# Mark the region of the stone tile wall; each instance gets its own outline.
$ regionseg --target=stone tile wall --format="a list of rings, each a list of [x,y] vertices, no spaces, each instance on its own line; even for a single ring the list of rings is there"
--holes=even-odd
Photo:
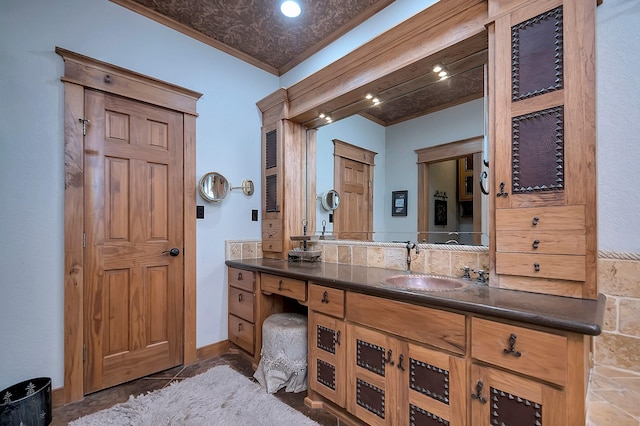
[[[600,252],[599,257],[598,288],[607,298],[602,334],[595,339],[595,364],[640,372],[640,255],[633,255],[610,252]],[[313,247],[323,249],[322,261],[332,263],[341,263],[401,270],[406,270],[406,249],[402,244],[345,242],[341,241],[320,241]],[[462,276],[462,267],[467,266],[474,270],[489,269],[489,252],[485,247],[453,246],[431,246],[421,245],[420,253],[416,255],[413,249],[411,269],[416,272],[452,276]],[[261,257],[262,253],[261,241],[226,241],[226,259],[236,260]]]
[[[595,364],[640,372],[640,260],[636,259],[637,256],[607,252],[601,252],[599,257],[598,272],[598,291],[607,296],[607,301],[603,326],[603,333],[595,339]]]

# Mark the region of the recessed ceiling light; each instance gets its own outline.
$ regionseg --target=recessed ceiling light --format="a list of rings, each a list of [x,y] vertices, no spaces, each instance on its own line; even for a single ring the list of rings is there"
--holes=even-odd
[[[300,15],[301,11],[301,8],[297,2],[292,0],[285,0],[281,5],[281,12],[287,17],[294,18]]]
[[[438,64],[434,66],[433,71],[433,72],[438,73],[443,69],[441,65],[439,64]]]

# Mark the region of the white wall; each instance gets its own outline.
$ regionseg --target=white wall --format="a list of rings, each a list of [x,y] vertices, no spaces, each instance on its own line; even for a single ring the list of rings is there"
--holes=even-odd
[[[640,189],[638,173],[640,166],[640,78],[637,73],[640,68],[640,33],[637,28],[640,21],[640,0],[607,0],[597,9],[597,70],[598,200],[598,249],[605,250],[640,253]]]
[[[63,217],[64,164],[62,59],[53,50],[57,46],[204,93],[197,105],[197,177],[208,171],[220,171],[237,187],[245,177],[255,180],[257,191],[251,198],[235,190],[221,204],[207,204],[198,198],[198,204],[205,204],[205,219],[197,221],[197,347],[227,339],[227,302],[224,257],[224,239],[260,239],[260,222],[251,222],[251,209],[260,209],[260,118],[255,102],[279,88],[278,78],[105,0],[1,0],[0,6],[0,234],[4,248],[0,263],[0,389],[28,378],[39,376],[52,377],[54,389],[63,385],[63,277],[64,242]]]

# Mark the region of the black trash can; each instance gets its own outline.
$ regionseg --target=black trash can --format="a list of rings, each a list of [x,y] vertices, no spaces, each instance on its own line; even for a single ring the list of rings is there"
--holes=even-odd
[[[52,418],[51,379],[43,377],[27,380],[0,391],[0,426],[45,426],[51,424]]]

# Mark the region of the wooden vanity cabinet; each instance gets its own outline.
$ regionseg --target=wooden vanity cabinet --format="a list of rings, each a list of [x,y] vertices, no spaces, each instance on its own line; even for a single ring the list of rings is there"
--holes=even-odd
[[[466,380],[466,361],[464,357],[451,354],[437,346],[448,346],[464,354],[465,319],[462,315],[359,294],[347,293],[347,355],[346,364],[348,380],[347,397],[347,410],[353,415],[370,425],[443,424],[461,425],[466,423],[466,396],[464,392]],[[418,341],[408,339],[413,330],[422,330],[413,335]]]
[[[308,381],[310,390],[321,395],[341,408],[345,407],[347,386],[345,365],[346,355],[345,345],[346,335],[346,326],[344,320],[344,290],[330,288],[310,283],[308,301],[309,313],[308,322],[309,326],[308,341]]]
[[[231,343],[241,350],[241,353],[252,359],[254,366],[258,365],[262,343],[262,325],[265,319],[273,313],[282,312],[282,299],[267,296],[261,292],[261,273],[228,266],[228,338]]]
[[[537,330],[517,325],[473,317],[471,321],[471,370],[470,383],[472,425],[515,424],[525,426],[554,425],[584,425],[586,408],[585,404],[588,362],[588,339],[574,334]]]
[[[236,268],[228,267],[228,305],[229,309],[228,328],[229,341],[238,346],[249,354],[254,355],[256,346],[255,331],[256,327],[255,322],[257,305],[255,301],[256,279],[256,272],[243,270]]]
[[[491,194],[495,215],[490,227],[496,241],[491,241],[492,273],[490,284],[498,287],[584,298],[597,299],[596,189],[595,82],[595,18],[596,0],[502,0],[489,3],[489,57],[490,145],[493,153],[490,162],[493,175]]]

